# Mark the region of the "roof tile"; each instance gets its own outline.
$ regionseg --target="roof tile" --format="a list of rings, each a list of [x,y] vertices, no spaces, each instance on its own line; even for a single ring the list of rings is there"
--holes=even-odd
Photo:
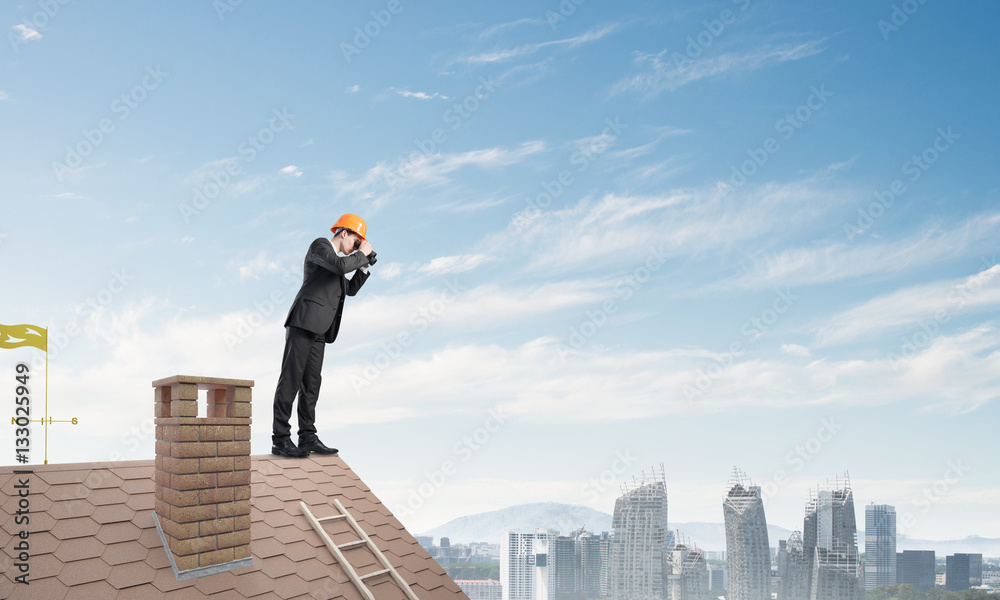
[[[43,555],[32,555],[30,561],[30,578],[32,586],[35,581],[57,576],[61,571],[65,562],[53,554],[45,554]]]
[[[88,517],[77,517],[79,518],[60,519],[52,526],[51,531],[53,535],[61,540],[65,540],[80,537],[87,537],[94,536],[100,529],[100,525],[92,519]]]
[[[161,596],[158,590],[150,584],[144,584],[122,589],[118,593],[114,600],[147,600],[151,598],[157,598]]]
[[[308,559],[298,562],[296,566],[296,573],[305,580],[310,582],[318,579],[330,576],[330,567],[324,564],[315,558],[315,551],[313,551]]]
[[[84,499],[90,494],[91,490],[79,482],[74,483],[70,483],[51,485],[46,494],[47,497],[54,501],[77,499]]]
[[[304,561],[315,556],[316,550],[313,546],[303,541],[297,541],[292,543],[286,543],[284,551],[285,555],[293,561],[296,562]]]
[[[261,570],[270,577],[277,578],[295,572],[295,563],[283,555],[279,555],[270,558],[263,563]]]
[[[124,481],[120,489],[121,489],[130,495],[144,493],[151,493],[155,492],[155,484],[149,477],[141,479],[132,479]]]
[[[68,563],[80,560],[99,557],[105,552],[105,546],[96,537],[80,537],[63,541],[51,556],[54,556],[65,563]]]
[[[310,473],[302,469],[299,465],[301,463],[297,463],[293,468],[286,468],[283,474],[290,479],[294,481],[297,480],[301,480],[310,478]]]
[[[155,574],[151,584],[161,593],[166,594],[172,591],[191,587],[195,584],[192,580],[178,581],[174,575],[170,567],[158,569]],[[189,592],[188,597],[191,597]]]
[[[68,519],[74,517],[87,517],[93,514],[95,507],[89,501],[82,499],[74,499],[54,502],[49,510],[47,511],[49,515],[58,520]]]
[[[233,571],[226,571],[228,572],[218,573],[211,576],[201,577],[192,579],[195,588],[200,592],[206,595],[209,595],[236,588],[237,578]]]
[[[292,487],[302,493],[310,491],[315,491],[317,488],[317,483],[310,479],[303,478],[294,481]],[[308,476],[310,474],[300,471],[304,475]]]
[[[272,496],[270,497],[257,498],[251,502],[252,506],[263,512],[269,512],[273,511],[284,510],[284,502]]]
[[[407,600],[406,595],[395,581],[387,575],[376,579],[372,579],[369,588],[377,600]]]
[[[54,552],[60,543],[60,540],[47,531],[30,533],[30,542],[33,554],[37,556]]]
[[[90,469],[66,469],[40,470],[36,469],[36,475],[45,482],[52,486],[60,484],[71,484],[82,483],[90,474]]]
[[[146,560],[147,556],[150,551],[143,546],[133,541],[128,542],[123,542],[107,545],[101,557],[109,565],[114,566],[142,560]]]
[[[142,494],[131,494],[125,504],[130,508],[137,511],[144,510],[150,511],[154,509],[155,503],[155,497],[154,493],[146,493]]]
[[[279,542],[271,537],[252,544],[252,554],[262,559],[266,559],[275,556],[281,555],[284,551],[284,546]]]
[[[120,489],[98,489],[91,492],[87,499],[96,506],[112,504],[120,504],[128,501],[129,495]]]
[[[252,522],[251,529],[251,537],[252,541],[273,537],[273,533],[274,529],[265,523],[261,522]]]
[[[140,479],[147,480],[151,480],[149,467],[144,465],[142,466],[111,468],[112,473],[125,480]]]
[[[293,525],[288,525],[273,529],[273,537],[282,544],[285,545],[291,544],[302,540],[303,534],[301,530]]]
[[[163,544],[161,539],[155,528],[143,530],[138,539],[139,543],[150,549],[159,547],[162,548]]]
[[[130,522],[122,522],[103,525],[95,536],[101,541],[106,544],[110,544],[127,541],[137,540],[143,531],[134,524]]]
[[[286,576],[279,577],[275,579],[275,589],[281,595],[287,598],[309,593],[311,588],[310,584],[294,573]]]
[[[108,578],[108,582],[117,589],[121,589],[144,584],[151,583],[157,571],[143,561],[138,561],[121,565],[119,568],[113,569]]]
[[[100,506],[89,516],[100,524],[104,524],[118,522],[125,522],[132,521],[136,514],[134,510],[123,504],[114,504],[110,505]]]
[[[170,561],[165,550],[162,546],[153,549],[149,549],[146,558],[146,562],[155,569],[169,569],[170,565]]]
[[[92,490],[106,488],[120,488],[124,480],[109,470],[105,469],[101,469],[92,471],[83,482],[84,485]]]
[[[32,582],[28,586],[11,584],[12,590],[5,590],[3,585],[9,581],[4,578],[0,577],[0,597],[8,598],[12,600],[44,598],[46,600],[63,600],[66,596],[68,590],[61,581],[54,577],[36,580],[29,580]]]
[[[247,598],[253,597],[274,590],[275,584],[273,579],[258,569],[240,576],[236,584],[235,590],[243,596]]]
[[[299,491],[292,487],[286,487],[282,488],[273,489],[273,497],[277,498],[283,502],[297,501],[300,497]]]
[[[464,595],[339,456],[317,456],[295,461],[266,456],[251,458],[252,493],[251,520],[253,567],[180,582],[176,581],[152,519],[153,504],[152,461],[75,465],[49,465],[35,470],[40,475],[33,483],[32,528],[52,531],[32,534],[34,561],[32,592],[49,591],[43,597],[62,600],[62,596],[112,598],[119,600],[153,597],[188,598],[209,595],[217,600],[227,599],[295,597],[315,599],[363,600],[301,511],[298,501],[304,501],[318,518],[336,513],[331,500],[339,498],[423,600],[468,600]],[[377,600],[403,600],[402,590],[385,575],[368,580]],[[382,569],[372,553],[363,547],[346,551],[355,569],[364,574]],[[337,544],[358,539],[345,521],[324,521],[324,528]],[[9,518],[0,531],[0,542],[9,541],[15,524]],[[0,598],[9,594],[10,579],[0,575]],[[0,488],[12,478],[0,466]]]
[[[57,578],[68,587],[80,586],[85,583],[102,581],[106,579],[111,571],[111,567],[99,558],[91,558],[66,564],[61,571]]]

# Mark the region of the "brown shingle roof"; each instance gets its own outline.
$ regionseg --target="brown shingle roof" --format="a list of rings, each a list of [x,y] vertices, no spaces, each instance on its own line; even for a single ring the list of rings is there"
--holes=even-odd
[[[15,467],[0,467],[0,488],[3,498],[0,519],[0,598],[100,599],[165,598],[262,599],[281,598],[363,600],[345,572],[337,563],[299,509],[301,499],[318,518],[336,514],[332,500],[338,497],[421,600],[468,600],[466,596],[339,456],[312,456],[306,459],[285,459],[264,455],[251,457],[252,489],[251,529],[254,566],[177,582],[152,518],[154,504],[153,461],[71,464],[34,466],[30,481],[30,585],[15,584],[16,534],[24,527],[15,523],[17,500]],[[361,546],[342,550],[360,575],[382,569],[372,552]],[[368,580],[376,600],[405,600],[405,594],[385,575]],[[336,543],[350,542],[357,537],[342,520],[324,522],[325,529]]]

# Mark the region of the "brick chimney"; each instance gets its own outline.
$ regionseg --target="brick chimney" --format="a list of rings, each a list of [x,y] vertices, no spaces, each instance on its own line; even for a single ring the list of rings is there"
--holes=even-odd
[[[243,380],[178,375],[151,382],[155,392],[155,520],[178,580],[206,575],[251,565],[250,438],[252,380]],[[207,390],[207,417],[198,417],[198,389]]]

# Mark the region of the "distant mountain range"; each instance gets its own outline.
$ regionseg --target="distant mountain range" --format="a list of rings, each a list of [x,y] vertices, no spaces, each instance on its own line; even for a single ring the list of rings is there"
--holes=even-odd
[[[499,543],[504,533],[511,530],[531,530],[541,527],[549,527],[564,533],[583,528],[598,534],[605,531],[612,532],[612,515],[584,506],[547,502],[518,505],[498,510],[461,517],[427,531],[424,535],[432,535],[437,543],[441,537],[448,537],[452,543],[465,543],[480,542]],[[973,537],[957,540],[922,540],[900,535],[897,540],[897,551],[910,550],[934,550],[940,556],[957,552],[980,553],[988,557],[1000,557],[1000,539]],[[725,551],[725,529],[723,523],[690,522],[686,523],[670,522],[670,530],[677,530],[692,543],[707,551]],[[779,526],[768,525],[769,544],[776,548],[779,540],[787,539],[792,531]],[[859,531],[859,550],[864,551],[864,533]]]

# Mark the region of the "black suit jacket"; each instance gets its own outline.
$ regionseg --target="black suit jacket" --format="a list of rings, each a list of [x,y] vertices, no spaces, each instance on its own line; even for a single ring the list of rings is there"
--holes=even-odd
[[[318,238],[311,244],[304,261],[303,283],[291,306],[284,325],[298,327],[317,334],[325,334],[326,343],[334,342],[339,331],[345,295],[354,296],[370,275],[357,270],[349,281],[344,275],[369,264],[368,257],[358,251],[346,256],[339,256],[328,238]]]

